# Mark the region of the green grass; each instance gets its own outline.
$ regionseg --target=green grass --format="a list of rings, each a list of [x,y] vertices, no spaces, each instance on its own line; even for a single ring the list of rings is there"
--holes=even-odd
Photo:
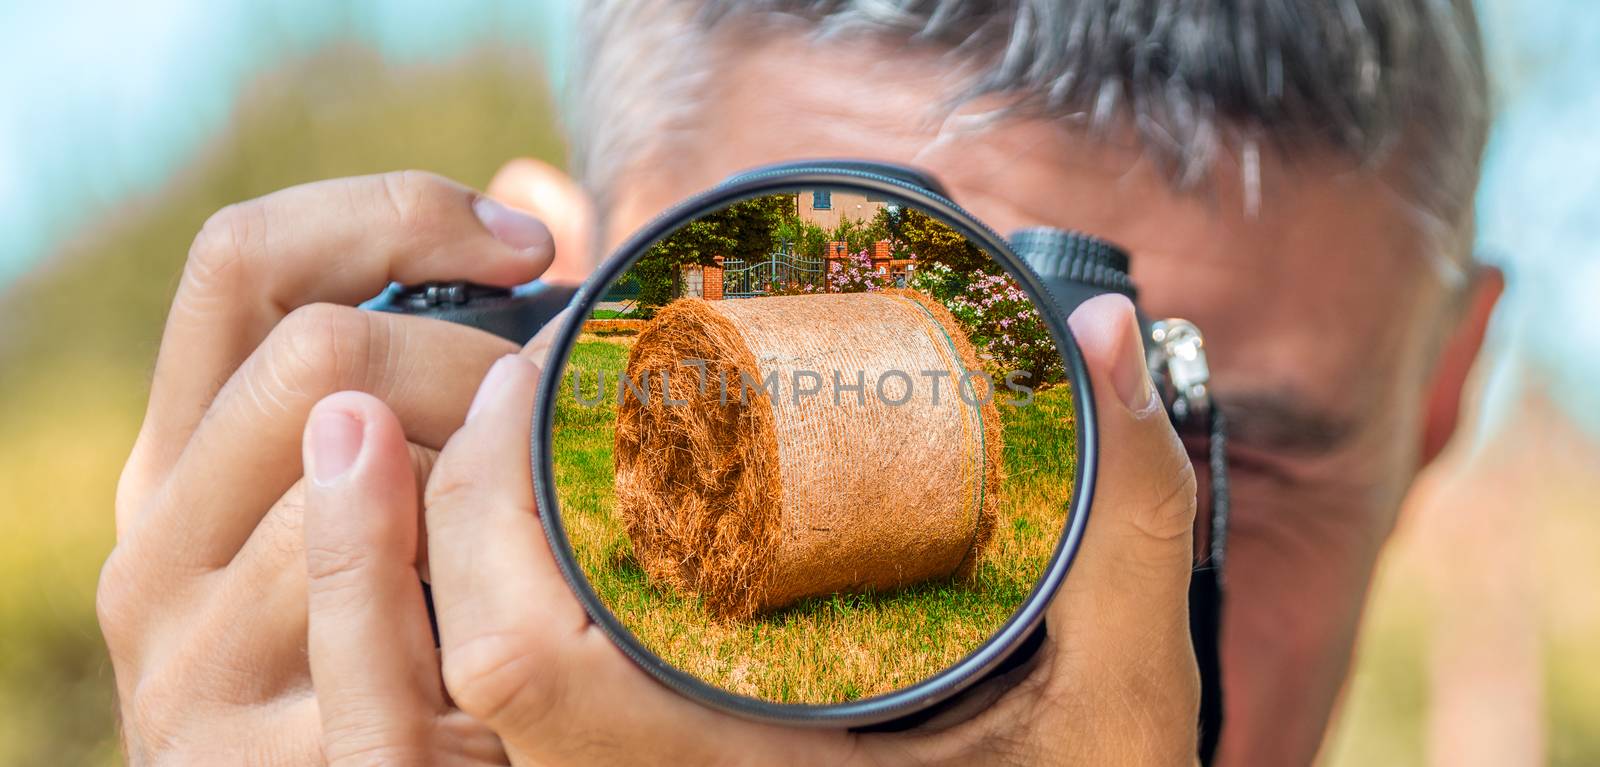
[[[591,319],[643,319],[644,317],[635,309],[630,309],[622,311],[610,309],[596,309],[590,314]]]
[[[952,664],[976,648],[1016,610],[1031,589],[1055,545],[1064,522],[1075,459],[1070,391],[1061,387],[1040,393],[1030,408],[1001,407],[1006,439],[1004,500],[995,539],[971,577],[930,582],[886,593],[842,594],[808,599],[788,608],[747,621],[714,621],[697,600],[651,584],[634,559],[629,539],[612,505],[614,400],[595,407],[581,407],[569,396],[562,396],[554,419],[554,464],[565,526],[579,561],[599,597],[648,647],[671,663],[729,690],[774,701],[815,703],[849,701],[907,686]],[[624,367],[631,339],[603,339],[587,336],[577,344],[562,387],[570,392],[572,371],[581,371],[584,394],[593,394],[598,371],[607,371],[608,382]]]

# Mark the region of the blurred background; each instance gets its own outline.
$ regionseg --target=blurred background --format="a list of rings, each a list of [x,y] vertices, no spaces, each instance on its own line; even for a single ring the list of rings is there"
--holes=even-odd
[[[409,167],[429,169],[481,188],[503,160],[522,154],[562,162],[556,105],[564,77],[573,12],[564,0],[345,0],[66,2],[0,2],[0,472],[0,765],[112,764],[118,761],[111,672],[95,621],[93,596],[98,567],[113,544],[112,503],[116,478],[138,428],[162,323],[189,241],[211,211],[303,181]],[[1378,577],[1352,681],[1323,755],[1327,765],[1600,764],[1600,229],[1600,145],[1591,134],[1600,117],[1600,10],[1589,0],[1479,0],[1498,110],[1479,203],[1481,253],[1511,276],[1476,382],[1469,426],[1417,487]]]

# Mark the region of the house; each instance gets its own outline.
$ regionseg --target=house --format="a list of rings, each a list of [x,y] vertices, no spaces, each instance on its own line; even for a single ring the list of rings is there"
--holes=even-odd
[[[797,213],[800,219],[821,227],[829,232],[838,227],[842,218],[866,222],[872,221],[879,210],[888,204],[888,198],[862,193],[835,189],[818,189],[799,192],[797,196]]]

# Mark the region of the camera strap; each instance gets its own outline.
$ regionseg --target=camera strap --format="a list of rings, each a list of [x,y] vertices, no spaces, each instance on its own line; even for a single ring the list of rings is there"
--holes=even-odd
[[[1204,556],[1192,572],[1189,593],[1190,632],[1201,681],[1198,753],[1202,765],[1213,764],[1224,720],[1224,706],[1221,661],[1221,617],[1225,595],[1224,570],[1226,555],[1230,502],[1226,449],[1227,435],[1226,420],[1220,408],[1213,406],[1208,409],[1207,426],[1207,460],[1209,472],[1209,526]]]
[[[1224,578],[1230,507],[1227,456],[1227,423],[1213,396],[1204,336],[1191,321],[1172,318],[1149,323],[1147,352],[1150,371],[1179,433],[1204,440],[1209,478],[1207,503],[1198,510],[1208,514],[1197,518],[1195,529],[1196,553],[1189,591],[1190,632],[1201,682],[1198,752],[1202,765],[1211,765],[1219,742],[1224,716],[1220,636],[1225,587]]]

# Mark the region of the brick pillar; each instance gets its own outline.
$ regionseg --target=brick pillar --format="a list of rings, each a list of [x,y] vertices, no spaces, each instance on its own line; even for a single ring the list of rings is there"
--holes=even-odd
[[[704,267],[703,276],[703,300],[722,300],[724,296],[724,270],[722,266],[724,259],[721,255],[713,257],[714,265]]]
[[[889,240],[879,240],[873,244],[871,258],[874,271],[886,276],[890,273],[890,263],[892,256]]]

